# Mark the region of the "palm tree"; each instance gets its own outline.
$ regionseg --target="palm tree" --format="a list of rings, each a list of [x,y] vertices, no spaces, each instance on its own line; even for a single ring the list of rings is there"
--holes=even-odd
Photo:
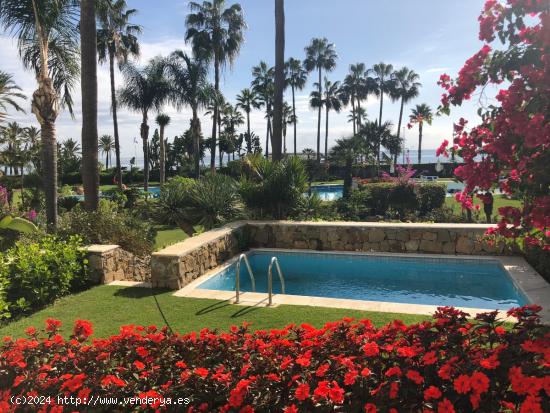
[[[223,113],[222,123],[224,127],[224,135],[227,142],[229,143],[228,148],[229,150],[228,155],[236,150],[237,132],[237,127],[244,124],[244,119],[241,113],[237,109],[236,107],[228,103],[223,107]],[[229,155],[228,160],[229,162]]]
[[[363,119],[359,116],[356,115],[364,112],[364,108],[361,107],[361,101],[365,100],[371,91],[369,88],[371,79],[367,77],[369,72],[366,68],[364,62],[350,65],[348,74],[345,78],[343,84],[343,88],[352,107],[352,112],[353,134],[355,135],[361,127]]]
[[[114,148],[114,141],[112,136],[110,135],[102,135],[99,139],[99,149],[105,156],[105,169],[108,170],[111,157],[111,153],[113,152]]]
[[[267,62],[261,61],[259,65],[253,67],[252,73],[254,78],[252,82],[252,87],[255,93],[257,94],[262,106],[265,106],[266,110],[267,125],[265,154],[266,158],[269,156],[269,141],[271,133],[271,121],[273,100],[274,88],[274,67],[268,67]]]
[[[139,45],[137,35],[141,33],[141,27],[130,23],[130,19],[138,12],[134,9],[127,9],[127,4],[125,0],[101,0],[98,6],[98,20],[99,26],[97,32],[97,46],[99,62],[102,63],[108,61],[110,77],[111,97],[111,107],[113,122],[115,147],[116,167],[116,180],[119,188],[122,188],[122,174],[120,154],[120,145],[118,123],[116,91],[115,90],[115,60],[120,66],[128,62],[129,57],[138,57],[140,53]]]
[[[352,182],[352,172],[353,164],[362,152],[362,144],[360,136],[356,135],[349,138],[338,139],[335,146],[331,150],[330,156],[334,161],[344,163],[344,180],[343,197],[348,198],[351,192]]]
[[[325,138],[325,160],[328,159],[328,142],[329,120],[329,111],[333,110],[338,113],[339,113],[342,107],[345,102],[345,95],[341,89],[341,85],[339,81],[333,82],[329,81],[325,76],[324,82],[325,81],[324,87],[323,100],[325,108],[326,125]]]
[[[287,153],[287,146],[286,142],[287,142],[286,138],[287,134],[287,125],[295,124],[296,119],[295,118],[293,108],[285,101],[283,105],[283,149],[285,156]]]
[[[143,68],[139,68],[129,63],[125,64],[122,69],[125,84],[118,92],[118,97],[120,104],[134,111],[141,113],[142,117],[140,132],[143,144],[144,162],[144,190],[148,191],[149,175],[149,159],[148,140],[149,134],[148,115],[150,110],[160,111],[163,105],[168,99],[173,91],[171,84],[165,75],[166,67],[165,62],[161,59],[157,58],[152,60]]]
[[[220,78],[220,71],[227,63],[232,64],[238,55],[244,39],[243,33],[246,27],[242,9],[238,3],[225,8],[226,0],[205,1],[201,4],[190,1],[189,6],[192,13],[187,16],[186,21],[187,32],[185,40],[191,40],[194,54],[199,58],[205,58],[213,61],[215,82],[214,86],[216,93],[220,92],[219,82]],[[211,169],[215,172],[215,154],[217,123],[215,120],[212,125],[211,150],[212,155],[211,162]],[[218,104],[214,105],[213,119],[218,119]]]
[[[327,38],[314,38],[305,49],[306,57],[304,64],[305,69],[310,73],[314,70],[318,70],[318,94],[320,98],[322,95],[322,70],[331,71],[335,68],[336,64],[337,55],[334,49],[334,44],[328,42]],[[318,109],[317,145],[317,161],[320,162],[320,141],[321,119],[321,105]]]
[[[397,133],[397,139],[399,140],[400,136],[404,104],[409,102],[419,95],[419,89],[422,83],[418,82],[419,75],[406,67],[404,67],[394,73],[394,79],[395,87],[391,97],[395,100],[401,99],[400,110]],[[397,163],[397,154],[394,155],[394,163]]]
[[[81,0],[80,27],[81,51],[81,79],[82,111],[82,145],[83,151],[81,172],[84,190],[84,206],[91,211],[98,209],[99,198],[98,140],[97,119],[98,94],[97,81],[97,50],[95,0]]]
[[[356,125],[360,125],[364,124],[367,120],[367,114],[365,108],[361,107],[354,107],[356,108],[351,110],[349,115],[348,116],[348,122],[354,124],[353,127],[354,133],[357,134],[357,132],[360,128],[356,128]],[[346,91],[347,98],[349,96]]]
[[[198,113],[199,109],[206,107],[210,101],[213,90],[207,79],[208,72],[205,62],[199,59],[193,59],[179,49],[171,54],[167,64],[167,70],[169,78],[172,84],[173,91],[171,99],[178,109],[184,106],[190,107],[192,111],[191,129],[191,133],[193,145],[193,150],[195,174],[197,178],[200,176],[200,169],[201,125]]]
[[[5,72],[0,71],[0,123],[7,115],[8,107],[11,107],[17,111],[24,112],[24,111],[17,101],[17,99],[26,99],[26,96],[20,92],[21,88],[15,84],[11,75]]]
[[[160,168],[160,183],[162,186],[165,182],[165,162],[166,158],[165,143],[164,135],[165,129],[169,124],[171,119],[167,114],[158,114],[156,118],[156,122],[159,127],[160,131],[159,143],[160,155],[159,170]]]
[[[433,115],[431,108],[427,104],[423,103],[423,104],[416,105],[416,107],[412,109],[412,112],[410,116],[410,124],[418,123],[419,127],[418,155],[418,164],[421,164],[422,137],[423,129],[423,123],[426,122],[431,126]]]
[[[18,175],[19,171],[19,160],[21,137],[24,131],[17,122],[11,122],[6,126],[1,129],[2,134],[0,138],[0,144],[6,145],[6,149],[2,152],[3,158],[3,162],[5,165],[5,171],[9,170],[10,174]]]
[[[29,142],[29,147],[30,155],[29,153],[30,161],[36,170],[40,170],[41,166],[40,159],[40,135],[41,133],[39,129],[33,126],[24,128],[25,142]]]
[[[283,113],[283,95],[285,87],[285,63],[284,59],[285,45],[285,27],[284,0],[275,0],[275,26],[276,30],[275,37],[275,64],[274,87],[273,129],[272,144],[272,156],[273,160],[278,161],[282,159],[282,146],[284,122]]]
[[[366,122],[359,131],[359,135],[364,139],[366,146],[370,148],[369,152],[374,153],[377,161],[377,168],[379,168],[380,162],[380,154],[381,146],[386,146],[391,137],[392,123],[387,121],[380,125],[375,120],[370,122]]]
[[[303,68],[302,63],[299,59],[291,58],[285,63],[286,73],[286,84],[291,87],[292,97],[292,104],[294,132],[294,155],[297,156],[297,140],[296,125],[297,121],[295,99],[295,90],[302,90],[305,86],[307,79],[307,71]]]
[[[238,94],[236,98],[237,102],[237,107],[242,109],[246,113],[247,121],[247,136],[246,134],[247,153],[252,153],[251,129],[250,128],[250,114],[253,108],[259,109],[261,104],[260,103],[257,95],[253,89],[245,88]]]
[[[373,66],[372,71],[376,76],[374,80],[376,86],[375,93],[379,96],[380,100],[380,109],[378,123],[382,126],[383,100],[384,94],[388,94],[392,91],[393,83],[392,79],[393,67],[391,64],[386,64],[382,62]]]
[[[37,79],[38,89],[33,93],[32,110],[41,126],[41,137],[43,156],[43,179],[46,203],[46,216],[49,229],[54,229],[57,225],[57,151],[55,123],[61,106],[67,106],[72,115],[72,91],[79,74],[78,19],[78,2],[74,0],[41,1],[33,0],[1,0],[0,5],[0,25],[5,30],[12,33],[18,40],[18,46],[21,58],[25,67],[34,71]]]

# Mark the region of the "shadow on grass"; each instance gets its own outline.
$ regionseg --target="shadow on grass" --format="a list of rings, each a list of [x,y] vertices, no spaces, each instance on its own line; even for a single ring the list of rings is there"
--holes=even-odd
[[[224,301],[219,301],[205,307],[196,312],[195,315],[204,315],[209,313],[223,308],[231,305],[230,300],[222,300]]]
[[[151,296],[163,294],[172,290],[167,289],[157,288],[137,287],[129,287],[117,290],[114,294],[114,296],[121,297],[138,299],[143,298],[151,297]]]
[[[246,306],[242,308],[233,314],[232,313],[231,318],[238,318],[248,314],[262,308],[261,306],[267,299],[268,298],[265,299],[258,302],[252,306]]]

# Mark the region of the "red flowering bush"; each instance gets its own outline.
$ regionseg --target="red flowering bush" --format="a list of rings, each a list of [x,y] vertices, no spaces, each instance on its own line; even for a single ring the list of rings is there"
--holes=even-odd
[[[44,337],[32,328],[27,331],[28,339],[5,338],[0,350],[0,411],[88,411],[93,401],[108,397],[111,405],[95,405],[93,411],[153,410],[157,411],[286,412],[310,411],[381,412],[413,411],[432,412],[541,412],[550,402],[550,329],[540,323],[536,305],[509,311],[518,320],[511,329],[504,329],[496,319],[496,312],[479,315],[476,322],[467,321],[465,313],[451,308],[439,308],[432,321],[407,326],[398,320],[381,328],[374,328],[369,320],[354,321],[350,319],[329,323],[319,330],[308,325],[290,326],[280,330],[250,332],[245,326],[221,333],[208,330],[184,335],[170,334],[164,328],[123,326],[119,335],[90,341],[91,324],[77,320],[72,337],[66,341],[59,333],[60,322],[48,319]],[[41,397],[45,404],[41,406],[16,405],[14,401]],[[80,404],[68,405],[57,396],[79,400]],[[177,399],[184,405],[174,406]]]
[[[461,199],[465,208],[471,208],[471,194],[477,189],[488,190],[497,186],[503,193],[519,197],[524,203],[523,208],[505,207],[499,209],[501,219],[496,230],[490,230],[506,237],[522,239],[527,246],[536,246],[550,252],[550,175],[549,171],[550,155],[550,0],[488,0],[479,18],[480,26],[479,39],[487,43],[467,61],[454,81],[446,74],[442,75],[438,83],[445,89],[441,102],[440,112],[450,113],[450,106],[459,106],[477,93],[483,94],[488,85],[501,88],[496,96],[497,104],[480,107],[481,124],[467,128],[468,122],[463,118],[455,125],[452,150],[464,159],[464,164],[455,169],[455,175],[467,183]],[[449,143],[446,139],[438,150],[437,154],[447,154]],[[504,47],[490,47],[497,37]]]

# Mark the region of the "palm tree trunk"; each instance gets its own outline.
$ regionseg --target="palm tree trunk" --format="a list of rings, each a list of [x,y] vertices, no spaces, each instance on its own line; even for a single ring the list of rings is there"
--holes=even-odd
[[[91,0],[81,0],[81,7],[80,31],[81,35],[81,80],[82,102],[82,177],[84,189],[84,202],[87,209],[93,211],[97,209],[99,204],[99,183],[98,150],[97,111],[98,98],[97,83],[97,52],[95,6],[95,2]]]
[[[165,182],[165,155],[166,157],[165,151],[164,130],[164,126],[162,125],[161,124],[160,129],[159,149],[160,153],[159,172],[160,185],[163,185]]]
[[[297,124],[296,126],[297,120],[296,116],[295,101],[295,89],[293,84],[291,88],[292,92],[292,96],[293,114],[293,122],[294,142],[294,156],[298,155],[297,154]]]
[[[402,96],[401,100],[400,111],[398,124],[397,137],[398,139],[400,136],[401,126],[402,122],[402,118],[404,107],[404,99]],[[394,159],[394,164],[397,164],[398,151],[397,153],[396,151]]]
[[[278,161],[282,159],[282,144],[283,122],[283,95],[285,79],[284,78],[284,60],[285,38],[285,27],[284,0],[275,0],[275,24],[276,28],[275,39],[275,64],[274,87],[274,102],[273,123],[272,146],[272,157],[274,161]]]
[[[114,57],[114,52],[109,51],[109,66],[110,72],[111,94],[112,115],[113,119],[114,135],[115,148],[116,166],[116,179],[119,189],[122,189],[122,171],[121,167],[120,146],[118,124],[117,105],[115,85]]]
[[[148,192],[149,182],[149,160],[148,139],[149,127],[147,123],[148,116],[146,112],[144,112],[143,115],[141,127],[140,129],[143,147],[144,159],[144,191]]]
[[[325,147],[324,158],[325,162],[327,161],[328,157],[328,139],[329,119],[329,107],[330,106],[326,105],[326,112],[325,114],[326,118],[326,122],[325,141]]]
[[[320,155],[321,151],[320,146],[320,139],[321,119],[321,115],[322,105],[320,104],[318,109],[318,113],[317,144],[317,162],[320,163]],[[318,91],[319,95],[319,99],[323,98],[322,97],[322,86],[321,82],[322,78],[321,68],[319,66],[318,77],[319,75]]]
[[[355,109],[355,100],[353,96],[351,98],[352,111],[353,117],[352,116],[353,131],[353,135],[355,136],[357,132],[356,123],[357,117],[357,113]]]
[[[423,123],[421,120],[419,123],[419,136],[418,155],[418,164],[421,164],[421,157],[422,139],[422,135]]]
[[[245,113],[247,113],[247,133],[248,133],[246,141],[247,147],[247,152],[249,155],[252,151],[251,137],[250,122],[250,110],[249,110]]]
[[[211,162],[210,167],[212,172],[215,172],[216,168],[215,165],[216,143],[216,136],[218,116],[219,111],[218,104],[219,83],[220,72],[219,63],[219,58],[217,50],[214,54],[215,55],[214,60],[215,83],[216,99],[214,106],[213,115],[212,135],[211,140]]]
[[[42,167],[44,175],[43,179],[46,205],[46,214],[48,227],[51,231],[55,231],[57,224],[57,155],[56,134],[55,123],[50,121],[45,121],[41,123],[42,157]]]
[[[382,119],[383,107],[383,98],[384,94],[382,90],[381,89],[380,96],[380,103],[379,120],[379,126],[381,126]]]
[[[192,110],[193,114],[192,125],[193,140],[194,148],[194,155],[195,177],[198,179],[200,176],[200,120],[199,120],[196,107],[193,107]]]
[[[357,128],[358,132],[360,130],[362,125],[361,112],[360,100],[358,98],[357,103],[357,114],[356,118],[357,124]]]
[[[107,172],[109,165],[109,152],[107,152],[109,151],[105,152],[106,159],[105,160],[105,164],[106,166],[105,167]]]

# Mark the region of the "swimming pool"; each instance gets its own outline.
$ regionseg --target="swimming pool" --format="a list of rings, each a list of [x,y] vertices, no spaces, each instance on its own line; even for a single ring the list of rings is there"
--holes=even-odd
[[[256,292],[267,293],[267,270],[271,257],[277,256],[283,273],[286,286],[285,294],[292,295],[362,300],[401,303],[505,310],[530,303],[516,286],[509,275],[497,260],[487,259],[458,258],[408,257],[401,255],[376,255],[353,253],[330,253],[271,250],[253,250],[247,254],[256,280]],[[234,291],[236,262],[228,266],[198,285],[197,289]],[[246,266],[242,264],[240,279],[241,291],[251,291],[251,282]],[[275,271],[273,277],[273,290],[275,294],[280,293],[280,284]]]
[[[316,192],[320,197],[324,201],[333,201],[339,199],[343,196],[343,185],[315,185],[311,187],[312,192]]]

